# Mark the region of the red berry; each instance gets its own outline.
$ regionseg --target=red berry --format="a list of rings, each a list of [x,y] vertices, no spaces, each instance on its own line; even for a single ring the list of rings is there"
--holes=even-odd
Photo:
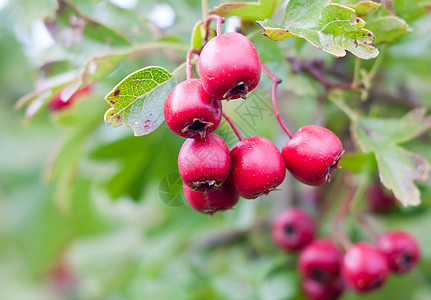
[[[282,249],[289,251],[295,251],[303,248],[312,241],[315,231],[315,225],[313,219],[304,211],[298,208],[291,208],[279,214],[274,221],[272,227],[272,236],[275,243]]]
[[[343,148],[341,143],[337,136],[329,130],[323,127],[314,125],[307,125],[300,128],[296,134],[283,146],[282,151],[286,167],[296,179],[308,185],[317,186],[322,184],[329,180],[333,171],[337,166],[343,152]]]
[[[338,246],[330,239],[318,239],[313,241],[301,251],[298,260],[298,270],[303,278],[309,278],[321,283],[330,283],[339,277],[342,257],[342,253]]]
[[[354,245],[347,250],[342,261],[342,274],[345,282],[355,291],[363,293],[379,288],[384,285],[389,274],[389,268],[385,257],[375,246],[363,242],[361,242]]]
[[[276,146],[269,140],[260,136],[253,136],[239,142],[236,146],[231,149],[231,156],[232,164],[231,173],[235,187],[242,197],[248,199],[254,199],[273,190],[283,182],[286,172],[282,155]]]
[[[217,188],[224,182],[229,172],[231,163],[230,159],[229,150],[226,144],[222,138],[215,134],[211,134],[203,139],[187,139],[183,144],[179,153],[178,158],[179,173],[184,183],[193,190],[203,192],[208,192]]]
[[[240,98],[245,98],[246,94],[254,89],[260,81],[261,72],[260,59],[251,41],[242,34],[234,32],[230,32],[222,34],[211,39],[204,47],[201,52],[199,60],[199,75],[203,83],[204,88],[210,96],[218,100],[226,100]]]
[[[339,299],[344,291],[345,285],[342,278],[338,277],[333,281],[327,284],[323,284],[314,280],[310,278],[307,278],[302,281],[302,289],[309,299],[314,300],[334,300]]]
[[[230,177],[228,177],[224,183],[217,189],[204,194],[204,193],[194,191],[187,186],[188,185],[183,184],[183,189],[185,197],[190,206],[195,210],[199,212],[208,214],[212,215],[214,213],[218,211],[223,211],[231,208],[237,203],[239,199],[239,195],[235,189]]]
[[[65,95],[65,88],[61,89],[55,96],[48,104],[48,108],[52,111],[57,111],[62,110],[67,107],[71,105],[73,103],[80,97],[90,93],[92,88],[91,89],[91,85],[89,85],[75,92],[74,94],[70,95]]]
[[[392,210],[396,208],[396,202],[395,198],[391,192],[387,190],[385,190],[379,182],[376,182],[368,188],[365,194],[369,209],[373,212],[377,213],[381,213],[386,212]]]
[[[390,269],[394,272],[399,273],[405,273],[409,271],[415,267],[420,257],[420,249],[418,244],[414,237],[409,234],[405,232],[399,231],[390,231],[381,235],[378,240],[377,245],[378,249],[385,255]]]
[[[212,132],[219,126],[222,115],[222,106],[220,102],[211,98],[203,89],[201,80],[197,79],[190,79],[180,83],[174,87],[166,99],[164,106],[164,115],[166,123],[172,132],[180,136],[190,138],[203,138],[208,134]]]

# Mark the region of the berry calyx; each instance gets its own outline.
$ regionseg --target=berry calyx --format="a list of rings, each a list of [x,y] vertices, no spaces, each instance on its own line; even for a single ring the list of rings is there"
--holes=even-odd
[[[259,56],[251,41],[245,36],[239,33],[232,32],[222,34],[211,39],[202,49],[199,59],[199,74],[204,88],[210,96],[218,100],[227,100],[239,98],[245,98],[247,94],[255,88],[259,82],[261,74],[261,68]]]
[[[272,227],[272,237],[277,246],[282,249],[288,251],[296,251],[301,249],[308,245],[312,241],[315,231],[315,224],[313,219],[304,210],[297,208],[291,208],[284,211],[277,216],[274,221]]]
[[[215,130],[219,126],[222,115],[222,106],[220,102],[211,98],[203,89],[201,80],[197,79],[190,79],[180,83],[174,87],[167,97],[164,106],[164,115],[166,123],[172,132],[180,136],[188,138],[203,138],[207,135]]]
[[[342,257],[342,253],[338,246],[331,240],[321,238],[323,239],[316,239],[306,246],[301,252],[298,259],[298,270],[303,278],[309,278],[321,283],[330,283],[339,277]]]
[[[420,249],[418,244],[414,237],[407,233],[399,230],[395,230],[393,231],[389,231],[383,234],[378,238],[377,245],[378,249],[385,255],[390,269],[396,273],[404,273],[408,272],[415,267],[420,257]]]
[[[370,244],[361,242],[355,244],[346,251],[342,261],[342,275],[345,282],[355,291],[363,293],[378,289],[384,285],[389,274],[389,268],[385,257],[377,248]]]
[[[307,297],[312,300],[335,300],[340,298],[344,291],[345,287],[344,281],[340,276],[330,283],[324,284],[316,281],[310,278],[307,278],[302,281],[302,288]]]
[[[308,185],[317,186],[329,181],[334,170],[338,167],[338,163],[343,153],[343,147],[337,136],[331,131],[323,127],[315,125],[307,125],[300,128],[297,132],[282,148],[282,154],[287,168],[296,179]]]
[[[384,188],[379,182],[375,182],[367,189],[365,194],[368,206],[371,211],[377,213],[381,213],[390,211],[396,208],[396,202],[395,198],[392,193]]]
[[[194,191],[209,192],[218,188],[226,179],[230,170],[231,162],[228,148],[224,140],[219,136],[215,134],[211,134],[203,139],[188,139],[183,143],[178,156],[179,173],[184,183]]]
[[[235,189],[232,181],[229,175],[225,182],[217,189],[204,194],[204,193],[194,191],[187,186],[183,182],[183,189],[185,197],[190,206],[195,210],[202,213],[211,215],[218,211],[224,211],[232,208],[237,203],[239,199],[239,195]]]
[[[270,192],[282,183],[285,177],[286,172],[282,155],[276,146],[269,140],[261,136],[253,136],[241,141],[231,149],[231,159],[232,163],[231,172],[232,177],[235,187],[240,195],[244,198],[249,199],[253,199]]]

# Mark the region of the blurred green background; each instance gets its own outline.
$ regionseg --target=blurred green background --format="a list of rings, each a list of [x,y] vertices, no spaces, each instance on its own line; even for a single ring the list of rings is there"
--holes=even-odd
[[[103,98],[120,80],[133,71],[151,65],[158,65],[172,71],[184,61],[193,26],[201,17],[200,1],[189,0],[145,1],[71,1],[86,15],[125,34],[133,46],[161,40],[174,46],[138,54],[124,61],[112,72],[94,84],[92,93],[84,96],[71,107],[58,113],[42,108],[30,121],[25,121],[26,109],[14,109],[17,100],[45,82],[42,74],[47,62],[60,61],[65,65],[62,71],[79,72],[88,58],[128,49],[129,45],[103,43],[85,34],[73,41],[74,34],[63,31],[54,39],[42,24],[45,17],[53,17],[57,2],[48,0],[2,0],[0,4],[0,202],[0,300],[36,299],[304,299],[295,267],[296,255],[288,255],[277,249],[271,240],[269,224],[276,214],[292,204],[299,204],[317,215],[320,201],[333,203],[320,228],[321,236],[328,235],[337,206],[345,191],[338,187],[347,175],[359,180],[347,170],[337,171],[333,181],[322,189],[315,189],[296,183],[289,175],[281,190],[253,201],[241,200],[235,209],[209,217],[195,212],[184,204],[178,175],[177,156],[183,140],[170,132],[165,125],[149,136],[137,137],[127,127],[111,128],[105,125],[102,115],[110,107]],[[431,107],[431,18],[421,9],[416,10],[402,1],[395,1],[413,31],[385,49],[382,70],[375,83],[388,99],[377,103],[356,101],[357,106],[373,116],[398,117],[414,107]],[[280,99],[282,114],[294,129],[309,123],[324,123],[348,141],[349,119],[329,101],[318,107],[317,100],[324,89],[311,77],[293,72],[283,56],[293,54],[300,59],[318,58],[338,70],[352,72],[354,63],[353,55],[338,60],[299,40],[292,40],[276,43],[260,35],[261,29],[252,23],[251,35],[262,59],[279,76],[284,79]],[[420,242],[423,256],[419,267],[407,276],[392,276],[383,290],[367,295],[358,295],[348,292],[343,299],[431,299],[431,183],[420,183],[423,203],[417,208],[399,209],[386,215],[370,217],[371,222],[381,231],[397,227],[411,232]],[[271,138],[280,148],[287,139],[278,127],[270,106],[270,81],[263,77],[260,86],[249,98],[247,108],[242,101],[223,105],[247,137],[258,134]],[[431,159],[429,133],[407,144],[408,149]],[[353,218],[347,218],[345,227],[353,240],[370,240]],[[217,131],[232,147],[236,141],[224,121]],[[170,21],[166,13],[175,15],[172,25],[157,24],[157,20]],[[157,17],[155,12],[164,5],[164,17]],[[209,1],[209,8],[218,5],[219,1]],[[360,201],[359,209],[366,207],[365,201]]]

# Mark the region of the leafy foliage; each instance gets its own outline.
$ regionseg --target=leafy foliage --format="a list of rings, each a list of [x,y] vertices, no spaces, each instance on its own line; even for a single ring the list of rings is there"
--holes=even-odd
[[[288,1],[282,24],[278,26],[269,21],[258,22],[265,31],[265,35],[274,40],[279,41],[287,38],[298,37],[304,38],[313,45],[337,57],[346,56],[346,49],[361,59],[366,59],[375,58],[379,52],[372,44],[374,39],[373,33],[365,28],[365,21],[358,17],[355,17],[355,10],[346,6],[333,3],[328,3],[324,0],[314,1],[295,1]]]
[[[386,215],[367,215],[377,231],[400,228],[413,234],[421,244],[423,256],[418,269],[406,276],[392,276],[384,289],[369,295],[346,293],[343,299],[431,299],[431,264],[429,228],[431,224],[431,185],[429,180],[431,85],[431,48],[429,1],[290,0],[282,11],[282,1],[267,0],[232,3],[209,1],[209,12],[229,17],[236,16],[241,19],[241,31],[252,40],[263,63],[283,80],[278,92],[281,116],[292,130],[307,124],[324,125],[339,136],[346,151],[331,182],[317,189],[298,184],[289,176],[285,180],[289,186],[253,201],[240,201],[234,209],[209,219],[192,211],[182,197],[177,166],[177,155],[183,139],[173,135],[163,123],[162,107],[165,96],[181,76],[167,71],[180,67],[190,46],[198,50],[205,44],[206,33],[200,5],[190,0],[165,0],[175,14],[174,26],[161,29],[150,19],[161,4],[157,0],[138,1],[132,9],[119,7],[110,1],[16,0],[0,9],[0,51],[5,59],[0,60],[0,208],[0,277],[3,281],[0,299],[264,299],[304,299],[296,269],[296,256],[279,252],[271,241],[269,224],[278,212],[291,205],[299,205],[319,218],[319,236],[329,235],[339,207],[355,191],[356,201],[342,226],[353,241],[371,239],[353,216],[368,209],[363,191],[376,176],[403,204]],[[223,108],[246,136],[261,135],[270,138],[280,147],[287,139],[278,127],[270,102],[271,81],[263,76],[259,86],[246,100],[223,102]],[[61,90],[70,95],[89,84],[94,90],[62,111],[52,112],[47,109],[49,101]],[[216,132],[232,147],[237,139],[223,120]],[[43,48],[37,27],[45,24],[54,43]],[[135,137],[129,128],[107,126],[102,117],[108,109],[108,124],[130,126],[136,135],[151,134]],[[151,131],[144,128],[147,120],[152,122]],[[208,38],[214,36],[214,26],[210,26]],[[114,95],[117,87],[121,87],[118,100]],[[18,121],[23,118],[28,122],[25,126]]]
[[[108,103],[113,107],[105,113],[105,121],[109,126],[117,127],[123,124],[132,128],[136,136],[148,134],[157,129],[164,121],[163,110],[164,100],[175,85],[176,83],[175,77],[163,68],[157,67],[147,67],[129,75],[120,82],[105,98]]]

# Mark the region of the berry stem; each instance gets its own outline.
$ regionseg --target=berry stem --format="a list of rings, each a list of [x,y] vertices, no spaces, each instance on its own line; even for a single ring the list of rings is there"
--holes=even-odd
[[[218,36],[222,34],[221,25],[223,22],[224,24],[225,18],[223,17],[221,17],[217,15],[209,15],[207,19],[206,18],[205,27],[207,30],[207,36],[208,34],[208,30],[209,24],[211,20],[216,20],[217,22],[216,29],[217,33],[217,37]]]
[[[306,71],[308,73],[323,85],[327,89],[334,89],[351,90],[355,87],[353,82],[344,83],[336,82],[330,80],[322,74],[320,70],[321,66],[317,66],[315,62],[307,63],[309,62],[300,61],[291,57],[289,60],[295,73],[296,72]]]
[[[364,231],[368,234],[370,238],[374,239],[375,242],[378,239],[379,235],[379,233],[378,232],[367,218],[365,215],[365,213],[361,211],[357,211],[359,212],[356,212],[355,217],[359,224],[363,227]]]
[[[242,135],[239,130],[230,118],[225,112],[226,111],[222,111],[222,114],[225,119],[228,123],[234,132],[237,137],[238,137],[239,141],[242,141],[244,139]]]
[[[206,0],[201,0],[202,17],[203,21],[204,20],[207,18],[208,12],[208,1]]]
[[[187,80],[191,79],[192,77],[192,66],[191,59],[193,54],[200,54],[200,51],[195,49],[191,49],[187,52],[186,61],[186,70]]]
[[[261,66],[264,72],[272,81],[272,99],[273,109],[277,119],[281,127],[284,131],[291,139],[293,136],[292,132],[290,131],[284,123],[280,115],[279,110],[277,104],[277,89],[278,85],[283,81],[279,78],[273,73],[262,63],[261,62]]]

